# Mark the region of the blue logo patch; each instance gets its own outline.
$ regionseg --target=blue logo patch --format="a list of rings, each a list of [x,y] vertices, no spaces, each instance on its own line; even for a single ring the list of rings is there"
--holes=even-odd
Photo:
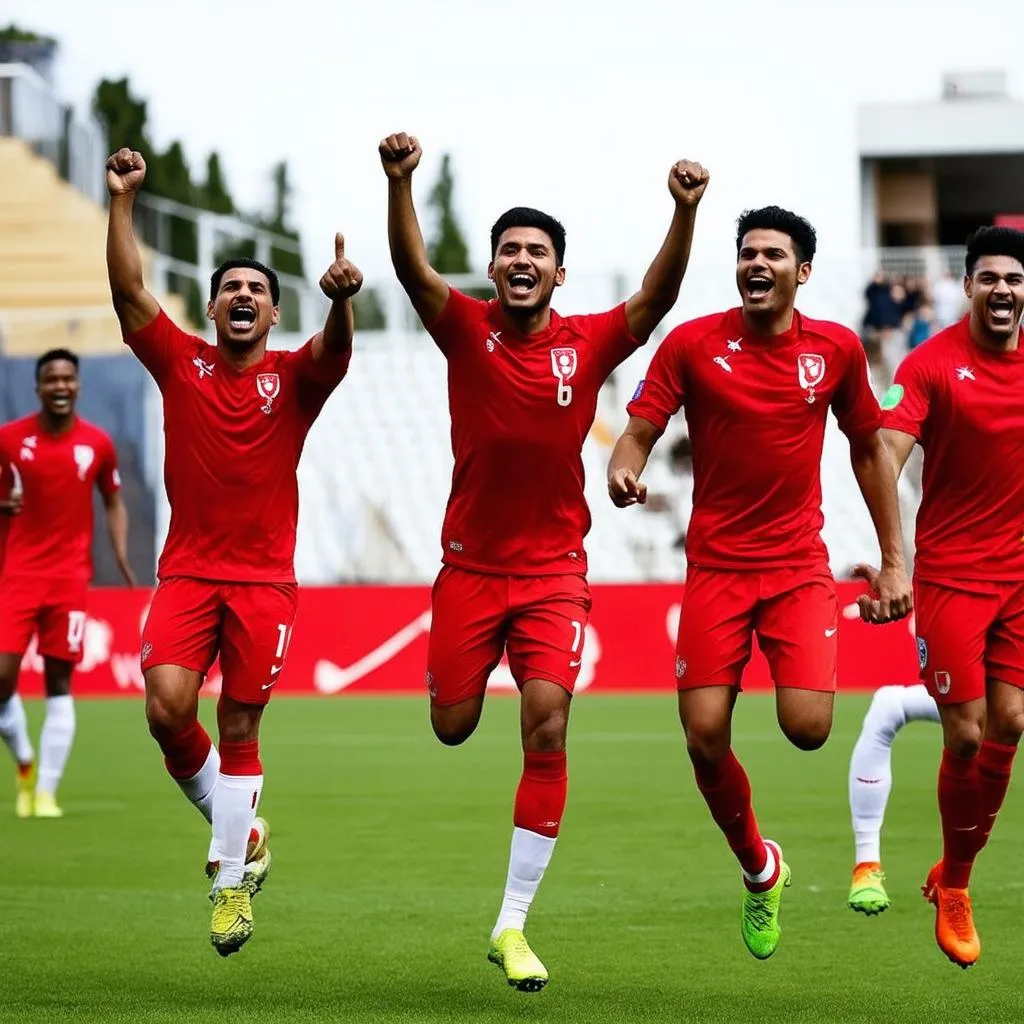
[[[641,379],[638,383],[636,388],[630,401],[636,401],[641,397],[645,384],[645,380]]]
[[[926,668],[928,660],[928,650],[926,640],[922,637],[918,636],[916,641],[918,654],[919,668],[922,672]]]

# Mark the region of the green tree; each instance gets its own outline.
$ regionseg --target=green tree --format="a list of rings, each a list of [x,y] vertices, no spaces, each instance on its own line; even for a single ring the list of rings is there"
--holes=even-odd
[[[234,203],[225,181],[218,152],[211,152],[207,159],[205,180],[199,191],[199,204],[206,209],[221,214],[233,214],[235,210]]]
[[[469,250],[455,212],[454,199],[454,177],[452,172],[450,154],[445,153],[442,158],[440,173],[428,199],[428,206],[434,214],[435,221],[433,236],[427,247],[431,263],[440,274],[461,274],[470,273]]]

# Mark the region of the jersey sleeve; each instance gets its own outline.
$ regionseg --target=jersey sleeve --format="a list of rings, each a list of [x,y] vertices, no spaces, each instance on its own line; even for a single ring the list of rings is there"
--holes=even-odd
[[[104,497],[109,497],[121,490],[121,479],[118,466],[117,453],[112,439],[108,436],[104,435],[101,447],[101,451],[96,480],[96,485]]]
[[[645,378],[639,382],[632,399],[627,405],[628,414],[648,421],[663,432],[674,414],[680,409],[684,399],[685,357],[687,336],[682,328],[677,328],[666,336],[653,357]]]
[[[319,359],[314,357],[312,337],[302,347],[286,356],[286,362],[298,385],[301,404],[312,419],[316,418],[327,399],[348,373],[352,355],[351,347],[339,353],[324,351]]]
[[[626,306],[624,302],[613,309],[603,313],[574,317],[572,319],[576,327],[589,338],[603,368],[603,372],[606,376],[643,344],[631,335],[625,310]]]
[[[447,356],[474,328],[485,320],[489,305],[488,301],[475,299],[453,288],[449,288],[449,296],[444,308],[437,318],[425,326],[438,348]]]
[[[853,439],[867,437],[882,427],[882,413],[871,385],[865,351],[857,336],[850,331],[846,343],[847,357],[842,377],[832,399],[832,407],[841,429],[847,437]]]
[[[912,354],[900,364],[894,376],[894,382],[883,398],[883,424],[885,428],[906,433],[921,442],[932,399],[932,387],[926,364],[920,356]]]
[[[156,318],[138,331],[123,336],[125,342],[150,373],[158,384],[163,380],[177,350],[189,341],[193,337],[177,326],[161,308]]]

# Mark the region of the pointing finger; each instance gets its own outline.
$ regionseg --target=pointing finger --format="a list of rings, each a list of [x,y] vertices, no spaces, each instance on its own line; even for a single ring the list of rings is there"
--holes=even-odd
[[[344,258],[345,248],[344,236],[341,232],[337,232],[335,238],[335,256],[336,260],[340,260]]]

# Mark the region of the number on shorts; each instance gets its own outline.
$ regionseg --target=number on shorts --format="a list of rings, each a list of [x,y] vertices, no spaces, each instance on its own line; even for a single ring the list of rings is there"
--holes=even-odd
[[[583,635],[583,631],[581,622],[575,620],[571,620],[571,625],[573,629],[573,639],[571,647],[571,652],[575,654],[579,649]]]
[[[75,653],[79,652],[84,638],[85,627],[86,623],[86,614],[82,611],[69,611],[68,616],[67,643],[70,652]]]
[[[277,626],[279,637],[277,647],[275,654],[275,659],[279,659],[283,658],[287,649],[290,639],[291,628],[288,624],[282,623]]]

